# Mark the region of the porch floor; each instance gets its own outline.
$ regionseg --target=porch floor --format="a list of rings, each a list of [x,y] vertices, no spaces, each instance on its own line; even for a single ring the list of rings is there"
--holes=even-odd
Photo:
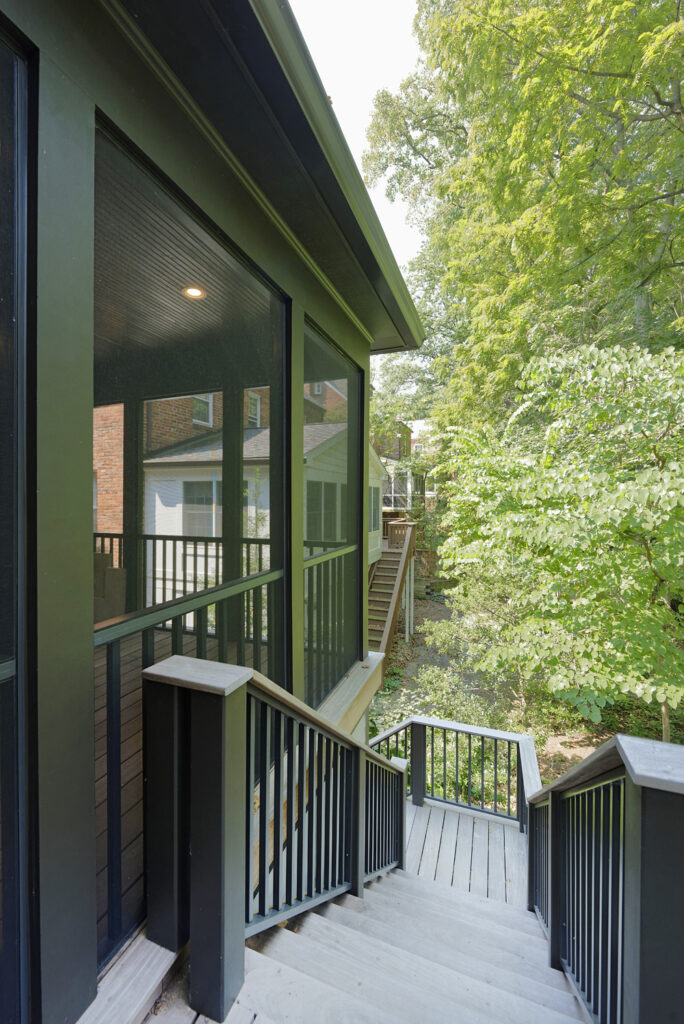
[[[520,832],[518,821],[508,821],[475,811],[459,810],[435,801],[426,800],[421,808],[407,802],[407,851],[406,872],[464,891],[523,908],[527,907],[527,860],[526,837]]]

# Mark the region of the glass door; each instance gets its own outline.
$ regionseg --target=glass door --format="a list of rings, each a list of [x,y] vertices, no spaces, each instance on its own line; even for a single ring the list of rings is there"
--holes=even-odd
[[[21,218],[23,147],[23,63],[0,37],[0,1020],[5,1024],[18,1024],[20,1017],[20,942],[21,892],[19,864],[20,810],[18,779],[21,663],[18,640],[20,624],[18,614],[19,552],[19,386],[22,345],[23,272]]]

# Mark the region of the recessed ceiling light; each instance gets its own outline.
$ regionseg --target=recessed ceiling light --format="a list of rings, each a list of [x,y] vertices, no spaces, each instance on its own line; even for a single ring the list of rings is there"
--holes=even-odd
[[[183,294],[187,297],[193,299],[199,299],[205,297],[205,293],[204,290],[196,286],[191,286],[183,289]]]

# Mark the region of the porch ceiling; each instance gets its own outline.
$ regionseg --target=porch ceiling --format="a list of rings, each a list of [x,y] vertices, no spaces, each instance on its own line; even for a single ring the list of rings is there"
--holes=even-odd
[[[122,0],[121,4],[209,120],[269,202],[371,336],[375,352],[417,348],[424,335],[419,318],[289,6],[280,0],[169,0]],[[100,0],[111,11],[109,0]]]

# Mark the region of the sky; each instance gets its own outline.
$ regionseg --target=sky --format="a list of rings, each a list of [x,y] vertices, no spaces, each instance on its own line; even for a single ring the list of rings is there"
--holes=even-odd
[[[362,153],[366,147],[365,133],[371,118],[374,95],[383,88],[395,91],[404,77],[412,71],[418,56],[418,46],[412,34],[412,24],[416,6],[415,0],[347,0],[340,4],[324,0],[288,0],[293,11],[355,160],[360,169]],[[368,191],[398,263],[403,270],[418,250],[420,243],[419,232],[406,223],[404,206],[399,202],[389,203],[381,186]]]

